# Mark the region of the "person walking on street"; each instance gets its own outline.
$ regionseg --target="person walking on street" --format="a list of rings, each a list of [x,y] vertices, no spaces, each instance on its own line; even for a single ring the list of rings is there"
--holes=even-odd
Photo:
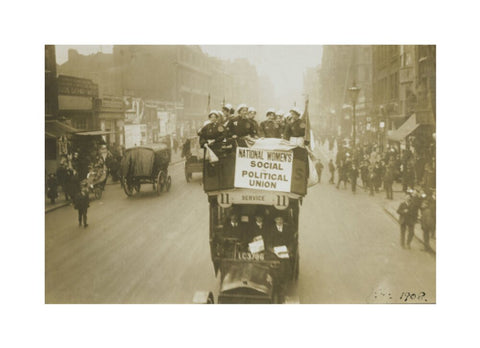
[[[375,190],[375,174],[374,165],[370,164],[368,168],[368,182],[369,194],[372,196],[374,196]]]
[[[434,239],[436,239],[436,194],[434,190],[433,192],[430,196],[429,204],[430,206],[432,218],[432,222],[433,224],[431,233],[431,237]]]
[[[359,172],[356,165],[353,163],[350,170],[350,177],[351,181],[352,191],[354,194],[356,191],[356,187],[357,181],[359,174]]]
[[[384,185],[386,193],[386,198],[392,200],[393,200],[393,191],[394,171],[394,165],[392,160],[388,165],[386,170],[385,172],[384,181]]]
[[[423,233],[424,247],[423,251],[427,251],[427,252],[432,250],[429,241],[430,243],[430,236],[433,230],[433,222],[431,209],[429,205],[427,200],[423,200],[421,207],[421,226]]]
[[[72,200],[75,200],[76,195],[80,192],[80,180],[78,174],[75,170],[69,169],[67,169],[66,188],[67,192],[69,196]]]
[[[414,187],[415,181],[414,166],[412,162],[413,161],[407,161],[403,166],[403,171],[402,182],[403,190],[406,191],[409,189],[413,189]]]
[[[329,169],[331,176],[329,182],[329,183],[334,184],[334,179],[335,169],[336,169],[332,159],[331,158],[329,162],[328,166],[329,164]]]
[[[365,193],[368,189],[368,176],[369,172],[368,168],[369,164],[366,154],[364,158],[361,162],[360,165],[360,174],[362,182],[362,183]]]
[[[78,217],[79,227],[81,227],[83,222],[84,229],[88,226],[87,221],[87,211],[89,207],[89,198],[88,187],[84,184],[81,190],[75,197],[74,204],[74,208],[78,210]]]
[[[374,165],[374,171],[375,175],[374,182],[374,188],[376,193],[378,193],[380,189],[382,180],[382,169],[379,161],[377,161]]]
[[[340,185],[340,184],[343,180],[344,186],[344,188],[346,188],[347,180],[348,180],[348,176],[346,164],[344,161],[341,161],[339,166],[338,167],[338,179],[336,187],[338,189]]]
[[[55,174],[51,173],[48,175],[47,184],[47,196],[50,200],[51,204],[55,204],[55,199],[58,198],[58,193],[57,191],[58,187],[57,178],[56,180]]]
[[[67,201],[69,200],[69,196],[66,188],[67,174],[67,170],[66,166],[64,162],[62,162],[56,171],[56,176],[58,184],[61,187],[63,191],[65,196],[65,200]]]
[[[406,248],[410,249],[410,245],[414,235],[414,229],[417,218],[418,210],[414,203],[411,195],[407,194],[406,200],[399,205],[397,212],[399,214],[400,232],[400,243],[402,248]],[[405,247],[405,233],[408,228],[408,234],[406,243]]]
[[[315,165],[316,170],[318,175],[318,183],[322,182],[321,181],[321,176],[323,168],[324,167],[320,159],[317,159]]]

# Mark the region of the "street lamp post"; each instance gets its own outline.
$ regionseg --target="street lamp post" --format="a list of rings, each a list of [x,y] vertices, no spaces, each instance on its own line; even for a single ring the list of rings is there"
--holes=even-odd
[[[348,89],[352,100],[353,112],[353,140],[353,148],[357,147],[356,146],[356,103],[360,90],[360,88],[356,86],[356,84],[354,80],[353,85],[353,86]]]

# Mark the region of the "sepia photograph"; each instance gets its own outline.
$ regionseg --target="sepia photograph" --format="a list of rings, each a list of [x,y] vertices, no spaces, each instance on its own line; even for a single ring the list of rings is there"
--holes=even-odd
[[[315,45],[85,45],[45,44],[45,304],[436,304],[436,45],[393,44]]]
[[[478,345],[476,313],[478,309],[478,201],[476,143],[480,127],[475,103],[478,98],[478,12],[467,0],[450,3],[406,0],[392,3],[378,0],[321,2],[191,0],[118,2],[85,0],[79,3],[50,1],[6,3],[3,20],[2,69],[2,216],[1,251],[2,347],[243,347],[438,347],[468,347]]]

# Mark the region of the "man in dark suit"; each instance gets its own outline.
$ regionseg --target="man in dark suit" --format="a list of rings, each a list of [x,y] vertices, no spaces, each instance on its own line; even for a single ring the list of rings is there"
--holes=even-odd
[[[249,229],[249,233],[252,237],[252,238],[260,235],[263,238],[266,233],[266,226],[265,224],[263,215],[259,214],[255,214],[255,220],[251,225]]]
[[[245,236],[247,240],[247,245],[252,242],[255,237],[260,236],[261,236],[264,242],[264,246],[266,247],[266,245],[268,237],[268,228],[265,223],[263,214],[259,213],[255,214],[255,221],[250,224],[247,231],[246,230]]]
[[[241,228],[237,213],[232,213],[229,217],[228,221],[225,225],[224,228],[224,237],[227,238],[233,238],[240,239],[240,232]]]
[[[293,232],[290,227],[290,226],[285,223],[282,216],[278,216],[274,218],[274,223],[271,229],[271,232],[268,237],[269,241],[269,247],[273,249],[274,247],[279,246],[286,246],[289,251],[292,245],[293,236]]]
[[[243,223],[239,221],[238,213],[234,212],[229,216],[228,222],[225,225],[223,231],[223,238],[227,239],[224,244],[226,249],[230,250],[234,250],[234,245],[240,245],[242,251],[248,249],[248,244],[251,240],[247,242],[248,238],[247,235],[248,231],[248,227]]]
[[[402,248],[405,248],[405,234],[407,227],[408,229],[407,243],[406,247],[410,250],[410,245],[414,235],[414,227],[417,220],[418,214],[418,209],[414,203],[412,196],[408,194],[405,201],[401,203],[397,211],[399,218],[401,237],[400,243]]]

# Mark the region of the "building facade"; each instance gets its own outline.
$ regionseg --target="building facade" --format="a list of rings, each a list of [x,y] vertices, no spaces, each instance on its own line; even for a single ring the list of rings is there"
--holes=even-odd
[[[401,45],[382,45],[373,47],[373,69],[374,113],[382,126],[379,143],[383,147],[390,143],[399,143],[403,146],[415,145],[417,152],[422,152],[427,148],[432,139],[432,135],[435,131],[436,59],[435,46]]]
[[[314,130],[322,132],[326,127],[326,119],[322,118],[323,114],[321,111],[320,88],[320,65],[315,67],[309,68],[306,69],[303,79],[304,83],[304,93],[308,95],[309,101],[309,113],[311,125]]]
[[[108,132],[105,136],[106,143],[111,146],[117,145],[121,146],[124,145],[124,138],[125,108],[123,98],[108,96],[104,96],[101,98],[96,99],[96,112],[98,119],[99,129]]]
[[[99,129],[99,122],[96,116],[96,108],[95,104],[98,97],[98,85],[91,80],[72,76],[59,75],[57,80],[58,86],[58,114],[59,118],[65,119],[70,125],[79,130],[94,130]]]
[[[352,100],[347,90],[354,84],[361,89],[356,102],[356,125],[358,141],[367,141],[369,136],[368,132],[373,128],[372,115],[372,46],[356,45],[323,46],[322,60],[319,72],[319,102],[320,116],[323,121],[324,130],[326,134],[348,137],[352,134],[353,127]]]

